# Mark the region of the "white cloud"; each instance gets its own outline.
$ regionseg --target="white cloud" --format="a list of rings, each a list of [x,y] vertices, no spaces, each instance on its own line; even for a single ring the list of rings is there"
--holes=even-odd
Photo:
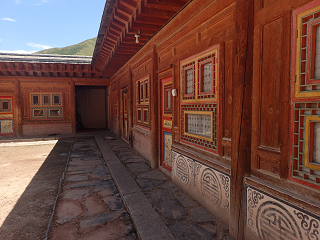
[[[1,39],[0,39],[1,42],[3,40]]]
[[[18,50],[10,51],[4,50],[0,50],[0,53],[10,53],[25,54],[30,54],[35,52],[37,51],[32,51]]]
[[[17,20],[9,18],[2,18],[1,20],[7,21],[16,22]]]
[[[53,47],[45,45],[33,43],[29,43],[26,45],[39,49],[43,50],[41,49],[48,49]]]
[[[20,4],[21,2],[21,0],[15,0],[16,5],[17,4]]]
[[[49,3],[49,1],[47,0],[41,0],[40,2],[35,4],[35,6],[39,6],[45,4],[45,3]]]

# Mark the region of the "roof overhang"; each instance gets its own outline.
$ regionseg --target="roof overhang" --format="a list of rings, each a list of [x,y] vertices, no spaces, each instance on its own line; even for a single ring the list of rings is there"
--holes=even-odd
[[[93,56],[92,63],[95,69],[100,72],[101,76],[106,77],[110,77],[120,69],[135,53],[155,35],[177,12],[187,4],[191,0],[107,0],[102,18]],[[137,43],[135,35],[139,35]]]
[[[39,77],[66,77],[89,78],[96,78],[100,76],[99,72],[95,70],[91,64],[92,57],[82,56],[51,55],[31,54],[18,54],[0,53],[0,76],[4,76]]]

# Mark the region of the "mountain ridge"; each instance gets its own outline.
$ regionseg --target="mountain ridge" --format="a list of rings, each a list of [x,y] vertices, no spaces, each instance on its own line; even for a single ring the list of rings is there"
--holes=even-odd
[[[92,56],[93,54],[94,49],[96,41],[97,38],[95,37],[96,38],[89,39],[76,44],[61,48],[52,48],[44,50],[39,51],[34,53],[35,54],[43,54],[62,55],[69,55],[88,56]]]

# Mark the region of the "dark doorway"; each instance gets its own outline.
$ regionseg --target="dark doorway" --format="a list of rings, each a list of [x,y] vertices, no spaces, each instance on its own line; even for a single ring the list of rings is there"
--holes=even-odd
[[[109,110],[109,103],[108,99],[109,95],[108,91],[108,87],[90,86],[76,86],[76,103],[77,125],[77,131],[81,130],[104,129],[108,129],[109,113],[108,108]]]

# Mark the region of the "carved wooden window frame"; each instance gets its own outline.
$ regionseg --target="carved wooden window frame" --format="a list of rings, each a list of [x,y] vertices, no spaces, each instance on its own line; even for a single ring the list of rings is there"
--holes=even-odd
[[[140,79],[135,82],[136,86],[135,88],[136,104],[135,109],[136,107],[135,115],[136,113],[135,123],[140,127],[147,129],[151,128],[150,127],[149,103],[150,95],[150,83],[149,79],[150,79],[149,75]],[[147,122],[145,118],[145,113],[149,115],[146,116],[148,117]],[[139,111],[141,111],[141,119],[139,119]]]
[[[291,120],[290,141],[289,176],[290,180],[301,184],[310,187],[320,190],[320,164],[313,161],[312,153],[313,135],[312,127],[314,122],[320,122],[320,78],[314,78],[315,46],[315,28],[320,25],[320,0],[316,0],[301,7],[293,11],[292,18],[292,47],[291,84],[293,92],[291,96]]]
[[[62,95],[64,94],[60,93],[49,93],[51,92],[37,93],[31,92],[30,95],[30,120],[61,120],[64,118],[62,102],[63,102]],[[54,109],[58,111],[59,115],[54,116],[50,114],[50,110],[51,110]],[[45,97],[47,97],[49,101],[47,102],[44,101]],[[57,99],[57,97],[59,101],[54,101],[54,99]],[[35,101],[36,97],[38,99],[36,103]],[[42,113],[41,115],[39,114]]]
[[[218,62],[219,46],[217,45],[205,51],[181,61],[180,65],[181,71],[181,75],[180,82],[181,90],[180,113],[181,111],[180,124],[181,128],[180,135],[180,142],[218,154],[219,148],[219,109],[218,86]],[[211,118],[211,133],[210,137],[201,135],[193,134],[187,131],[187,114],[190,113],[197,115],[210,114]],[[207,64],[212,64],[212,92],[205,92],[201,91],[202,78],[203,74],[203,67]],[[194,88],[193,94],[186,94],[186,72],[190,69],[194,69]]]

